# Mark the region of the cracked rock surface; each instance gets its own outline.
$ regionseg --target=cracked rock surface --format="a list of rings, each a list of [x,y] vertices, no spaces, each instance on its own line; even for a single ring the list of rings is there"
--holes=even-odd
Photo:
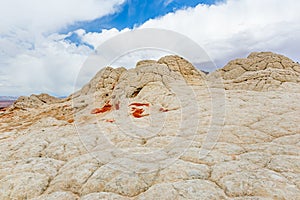
[[[247,58],[243,59],[237,59],[230,62],[224,67],[217,71],[221,73],[221,74],[225,81],[224,83],[226,89],[242,89],[258,91],[268,91],[280,88],[278,87],[287,83],[299,83],[300,81],[299,72],[300,74],[300,65],[294,62],[290,59],[284,56],[276,54],[269,52],[262,52],[260,53],[251,53]]]
[[[207,75],[193,67],[191,63],[178,56],[168,56],[156,61],[139,61],[135,69],[115,68],[110,67],[103,69],[86,85],[79,91],[64,99],[57,99],[48,95],[34,95],[20,98],[14,105],[0,112],[0,199],[69,200],[120,199],[138,200],[145,199],[216,199],[249,200],[286,199],[297,200],[300,196],[300,68],[298,64],[283,56],[267,52],[250,54],[247,59],[238,59],[230,62],[225,67]],[[91,112],[98,107],[98,112]]]

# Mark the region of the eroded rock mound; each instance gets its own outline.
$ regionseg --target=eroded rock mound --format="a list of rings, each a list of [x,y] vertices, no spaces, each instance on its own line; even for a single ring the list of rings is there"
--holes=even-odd
[[[141,66],[146,65],[156,64],[158,62],[155,60],[142,60],[136,63],[136,68],[137,68]]]
[[[218,71],[224,79],[225,89],[240,89],[247,90],[264,91],[273,90],[277,89],[280,85],[287,83],[296,83],[300,82],[300,65],[294,62],[290,59],[284,56],[276,54],[269,52],[263,52],[259,53],[251,53],[247,58],[243,59],[238,59],[231,61],[224,67]]]
[[[103,93],[108,92],[113,90],[118,81],[121,74],[127,70],[124,68],[119,68],[115,69],[111,67],[106,67],[98,72],[92,79],[89,83],[84,86],[81,90],[73,95],[72,98],[76,98],[75,97],[80,95],[85,96],[83,95],[93,94],[97,92],[101,92]]]
[[[158,60],[158,63],[163,64],[165,64],[172,70],[180,73],[189,84],[198,84],[204,80],[205,80],[206,74],[203,72],[198,70],[189,62],[183,58],[179,56],[166,56]]]
[[[34,94],[29,97],[23,96],[19,97],[14,103],[12,107],[12,109],[18,108],[19,109],[37,108],[41,107],[43,105],[48,104],[46,105],[57,103],[63,100],[60,99],[46,94],[34,95]]]
[[[253,53],[246,59],[240,59],[231,62],[220,71],[228,89],[225,94],[221,84],[217,83],[209,92],[203,83],[208,80],[206,76],[195,68],[187,61],[177,56],[168,56],[156,61],[139,61],[135,69],[116,68],[108,67],[100,71],[90,82],[77,92],[62,100],[58,100],[47,95],[36,95],[20,98],[12,108],[0,113],[0,199],[45,199],[50,200],[63,199],[80,200],[107,199],[126,199],[130,200],[147,199],[250,199],[288,199],[297,200],[300,195],[300,136],[299,132],[300,110],[300,98],[299,65],[284,57],[270,53]],[[220,98],[213,102],[211,93],[221,92]],[[280,89],[285,83],[290,84],[290,88]],[[203,157],[199,155],[203,150],[208,154]],[[207,149],[208,144],[213,144],[213,149]],[[261,88],[258,83],[264,83]],[[283,84],[276,84],[276,80]],[[217,118],[216,123],[211,123]]]

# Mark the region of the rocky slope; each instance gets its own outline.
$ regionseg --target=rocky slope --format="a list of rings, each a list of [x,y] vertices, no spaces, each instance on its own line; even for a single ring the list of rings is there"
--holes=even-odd
[[[100,199],[264,199],[300,199],[300,103],[300,65],[285,57],[271,53],[252,53],[248,58],[231,61],[225,67],[207,75],[194,68],[192,64],[177,56],[168,56],[156,61],[139,61],[135,69],[113,68],[108,67],[102,70],[83,88],[66,99],[60,100],[44,94],[19,98],[10,108],[0,112],[0,199],[79,199],[83,200]]]

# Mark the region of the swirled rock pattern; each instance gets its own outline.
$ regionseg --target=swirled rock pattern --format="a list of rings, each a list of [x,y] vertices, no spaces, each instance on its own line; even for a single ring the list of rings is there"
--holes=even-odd
[[[299,199],[300,193],[300,82],[300,69],[298,64],[283,56],[267,52],[268,53],[252,53],[248,58],[231,61],[225,67],[207,75],[196,69],[189,62],[178,56],[168,56],[156,61],[140,61],[135,69],[127,70],[123,68],[114,69],[109,67],[102,70],[83,88],[65,99],[58,99],[45,95],[36,95],[20,98],[14,105],[0,112],[0,199],[69,200],[118,199],[228,199],[236,200]],[[110,109],[99,113],[91,112],[96,108],[102,108],[109,104]],[[221,82],[215,84],[216,79]]]

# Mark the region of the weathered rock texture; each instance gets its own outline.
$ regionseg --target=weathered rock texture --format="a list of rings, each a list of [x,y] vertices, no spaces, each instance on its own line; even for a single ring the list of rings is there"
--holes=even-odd
[[[29,97],[22,96],[20,97],[15,101],[13,106],[12,109],[18,108],[19,109],[25,109],[25,110],[29,108],[38,108],[42,106],[43,105],[48,104],[52,104],[60,102],[60,99],[53,97],[47,94],[42,94],[38,95],[32,95]]]
[[[269,52],[263,52],[261,53],[252,53],[245,59],[237,59],[230,62],[222,69],[218,70],[221,74],[225,81],[225,89],[242,89],[260,91],[266,91],[273,90],[277,88],[281,85],[287,83],[300,83],[300,65],[294,62],[287,57]]]
[[[29,97],[22,97],[8,109],[0,112],[0,199],[70,200],[117,199],[250,199],[300,199],[300,103],[299,65],[284,56],[268,53],[252,53],[248,58],[232,61],[223,68],[207,76],[193,67],[189,62],[177,56],[168,56],[156,61],[139,61],[136,68],[128,70],[122,68],[114,69],[109,67],[102,70],[83,88],[69,97],[61,100],[45,95],[33,95]],[[224,81],[224,85],[209,83],[217,78],[218,73]],[[208,148],[210,143],[214,145],[202,156],[203,147]],[[208,84],[214,88],[207,88]]]

